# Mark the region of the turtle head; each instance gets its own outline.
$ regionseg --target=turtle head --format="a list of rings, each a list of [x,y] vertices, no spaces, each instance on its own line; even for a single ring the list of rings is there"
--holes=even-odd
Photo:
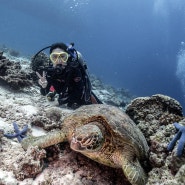
[[[97,151],[101,148],[103,141],[103,135],[99,127],[95,124],[93,124],[97,122],[92,122],[90,123],[77,128],[76,129],[73,134],[72,139],[70,145],[71,149],[72,149],[79,152],[83,153],[84,152],[93,152]]]

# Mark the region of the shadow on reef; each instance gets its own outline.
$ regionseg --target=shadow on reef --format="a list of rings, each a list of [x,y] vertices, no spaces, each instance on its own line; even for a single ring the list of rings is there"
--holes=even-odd
[[[62,170],[64,169],[72,166],[73,172],[73,173],[81,175],[80,176],[80,183],[83,184],[90,184],[94,185],[101,184],[107,184],[108,181],[110,185],[123,185],[121,184],[127,185],[131,185],[126,178],[123,173],[122,169],[114,169],[96,162],[79,153],[75,152],[71,150],[68,143],[60,143],[60,144],[52,146],[49,147],[45,149],[46,153],[45,164],[47,164],[47,168],[51,169],[51,165],[57,162],[58,160],[58,167]],[[67,153],[68,157],[65,157]],[[62,157],[58,157],[61,156],[62,154]]]

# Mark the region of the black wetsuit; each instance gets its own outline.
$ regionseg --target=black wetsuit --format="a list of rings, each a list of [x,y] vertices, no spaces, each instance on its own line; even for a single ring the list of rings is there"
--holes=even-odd
[[[80,105],[91,104],[91,102],[86,102],[84,99],[84,85],[85,85],[83,80],[81,71],[79,67],[72,67],[66,66],[60,73],[54,72],[48,72],[46,76],[48,83],[46,88],[41,88],[41,94],[44,95],[44,96],[48,94],[50,90],[50,87],[53,86],[57,94],[59,94],[59,96],[58,101],[60,105],[68,103],[67,104],[70,108],[74,104]]]

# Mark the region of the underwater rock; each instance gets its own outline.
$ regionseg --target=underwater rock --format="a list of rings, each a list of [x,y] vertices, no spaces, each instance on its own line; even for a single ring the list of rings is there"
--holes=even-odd
[[[43,71],[45,67],[49,65],[50,60],[48,56],[47,54],[46,56],[46,54],[42,52],[38,54],[36,58],[34,58],[34,55],[31,59],[30,67],[32,70],[31,77],[32,75],[33,82],[37,84],[38,78],[35,72],[37,71],[42,74]]]
[[[36,58],[34,58],[34,55],[31,60],[30,66],[33,71],[37,71],[39,67],[44,67],[49,65],[49,58],[47,54],[46,56],[46,54],[42,52],[38,54]]]
[[[126,185],[130,185],[130,184],[123,175],[123,173],[121,169],[114,169],[100,164],[96,162],[91,160],[84,156],[76,152],[72,151],[67,143],[63,143],[59,145],[60,149],[60,154],[59,158],[54,160],[50,161],[48,167],[44,169],[42,173],[38,176],[36,177],[35,182],[36,183],[41,184],[64,185],[62,184],[68,185],[72,184],[77,185],[85,184],[90,185],[99,185],[97,184],[106,185],[112,185],[110,184],[119,185],[123,184]]]
[[[113,169],[97,163],[71,150],[68,144],[61,144],[52,146],[42,151],[35,148],[29,150],[26,153],[16,139],[12,140],[0,136],[0,146],[2,146],[2,150],[0,150],[0,184],[4,185],[21,184],[31,185],[32,184],[90,184],[95,185],[99,184],[104,185],[110,184],[119,185],[129,185],[120,169]],[[126,104],[130,103],[126,109],[127,114],[135,121],[145,136],[150,147],[149,157],[149,161],[151,168],[148,174],[148,181],[147,185],[161,184],[166,185],[177,185],[184,184],[185,178],[185,149],[182,158],[176,156],[177,145],[171,153],[166,150],[169,143],[177,132],[172,122],[177,122],[185,126],[185,120],[182,113],[182,107],[177,101],[170,97],[163,95],[156,95],[149,97],[144,97],[136,98],[131,102],[133,98],[126,89],[115,89],[102,83],[103,82],[94,76],[92,81],[93,90],[98,97],[104,102],[109,104],[113,104],[123,109],[125,105],[121,106],[122,102]],[[13,93],[7,88],[0,87],[0,128],[7,132],[12,132],[12,124],[15,120],[22,128],[25,124],[29,124],[30,129],[28,135],[35,133],[32,129],[35,126],[38,135],[40,126],[45,132],[60,128],[64,117],[72,111],[61,107],[56,107],[59,102],[47,102],[46,98],[40,95],[39,88],[34,85],[23,89],[17,93]],[[4,78],[5,84],[11,87],[10,81],[14,80],[15,76],[23,69],[22,63],[16,64],[11,63],[18,63],[7,59],[0,52],[0,79]],[[9,77],[9,84],[6,80],[8,74],[15,74]],[[46,165],[42,170],[43,160]],[[30,108],[35,108],[36,112]],[[16,179],[25,179],[20,181]],[[28,61],[25,66],[29,65]],[[31,160],[30,164],[27,162]]]
[[[90,79],[92,84],[92,87],[93,91],[95,94],[103,103],[111,105],[118,107],[123,110],[125,110],[126,105],[128,105],[134,97],[134,96],[130,94],[128,90],[122,88],[118,89],[115,88],[109,85],[104,84],[101,80],[94,75],[90,75]]]
[[[34,85],[33,84],[30,78],[30,75],[26,72],[22,70],[21,71],[21,66],[20,62],[10,61],[9,59],[3,58],[1,56],[0,63],[0,82],[5,85],[7,85],[12,88],[10,89],[16,90],[20,90],[21,88],[28,87],[32,85]]]
[[[4,52],[2,51],[0,51],[0,60],[5,59],[7,58],[4,56],[3,55]]]
[[[141,130],[146,138],[150,148],[149,157],[149,162],[151,166],[151,171],[149,172],[149,176],[147,185],[158,183],[159,184],[173,185],[178,184],[180,177],[176,175],[184,164],[185,160],[185,151],[181,158],[176,156],[176,151],[177,147],[171,152],[167,152],[167,147],[169,143],[172,139],[176,133],[176,130],[173,124],[174,122],[178,122],[183,125],[183,116],[182,107],[179,102],[172,98],[168,96],[158,94],[150,97],[142,97],[134,99],[126,108],[126,112],[135,122]]]
[[[137,123],[141,121],[146,119],[146,117],[150,114],[156,117],[154,118],[156,119],[160,119],[166,112],[165,118],[166,120],[166,116],[170,114],[175,115],[182,117],[183,116],[182,107],[179,102],[172,98],[171,97],[160,94],[157,94],[150,97],[140,97],[135,99],[128,105],[126,109],[126,113]]]
[[[37,126],[43,128],[43,129],[48,131],[54,129],[61,128],[61,123],[65,116],[71,112],[73,111],[71,110],[65,111],[61,111],[61,108],[57,107],[51,107],[39,112],[36,114],[31,123],[32,126]]]
[[[9,54],[12,56],[16,57],[20,56],[20,52],[16,50],[12,49],[9,49]]]
[[[66,115],[61,112],[61,108],[56,107],[52,107],[47,109],[46,108],[46,113],[45,111],[46,117],[55,122],[60,122],[58,121],[62,122],[62,120],[61,119]]]
[[[31,147],[24,153],[22,153],[16,157],[16,162],[17,164],[13,166],[13,170],[14,174],[17,179],[18,180],[22,180],[26,178],[34,178],[37,174],[41,172],[44,164],[43,159],[44,158],[46,157],[46,153],[45,150],[39,150],[38,147]]]
[[[180,168],[176,175],[175,176],[176,180],[177,178],[177,183],[180,184],[184,184],[185,180],[185,164],[183,164]]]

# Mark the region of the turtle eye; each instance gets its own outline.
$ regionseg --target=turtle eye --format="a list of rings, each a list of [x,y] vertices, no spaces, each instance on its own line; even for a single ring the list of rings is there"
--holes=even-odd
[[[98,139],[98,135],[96,133],[94,136],[93,134],[93,139],[96,140]]]
[[[82,136],[81,138],[80,136],[76,138],[78,140],[76,141],[80,141],[78,142],[82,141]]]
[[[89,150],[92,150],[92,146],[90,145],[91,146],[87,146],[88,151]]]

